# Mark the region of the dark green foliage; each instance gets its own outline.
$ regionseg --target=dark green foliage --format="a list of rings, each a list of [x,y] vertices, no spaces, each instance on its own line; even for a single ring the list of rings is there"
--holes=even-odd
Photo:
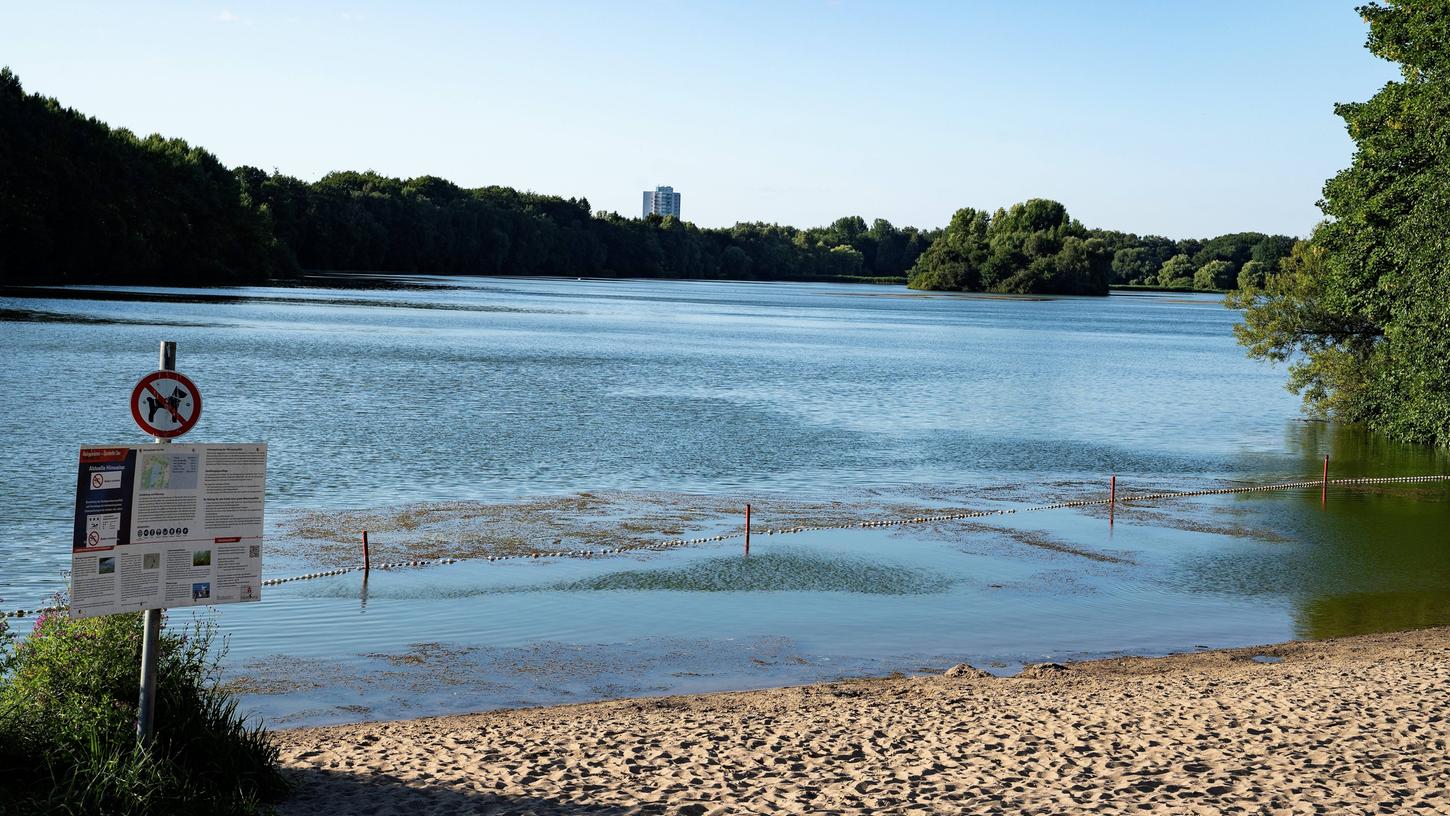
[[[0,74],[0,241],[0,281],[11,283],[173,283],[215,285],[294,277],[298,269],[456,274],[559,275],[774,279],[836,279],[903,278],[936,234],[851,216],[810,231],[768,224],[739,224],[729,229],[701,229],[673,218],[626,219],[611,213],[593,214],[587,200],[524,193],[505,187],[462,188],[440,177],[390,178],[371,172],[334,172],[313,183],[244,166],[230,172],[206,151],[155,135],[142,140],[23,90],[8,68]]]
[[[165,632],[161,638],[155,745],[148,752],[136,748],[135,727],[141,629],[140,614],[116,615],[73,621],[48,612],[29,638],[12,648],[0,641],[0,814],[132,814],[183,813],[247,814],[268,812],[267,802],[278,800],[288,787],[277,766],[277,750],[260,727],[250,727],[237,715],[234,699],[217,687],[211,628],[200,625],[188,636]]]
[[[1093,236],[1078,222],[1070,218],[1062,204],[1044,199],[1034,199],[991,214],[968,208],[958,211],[942,236],[920,258],[911,272],[909,284],[912,288],[963,291],[984,291],[1013,293],[1106,294],[1112,257],[1105,240]]]
[[[1193,286],[1193,276],[1196,271],[1190,258],[1185,254],[1177,254],[1164,263],[1158,273],[1156,280],[1157,286],[1172,288],[1187,288]]]
[[[1035,199],[992,214],[969,208],[957,211],[945,232],[912,269],[909,286],[924,289],[1036,293],[1106,294],[1107,283],[1205,290],[1231,289],[1237,285],[1240,268],[1252,259],[1259,261],[1259,269],[1275,269],[1294,241],[1286,236],[1268,236],[1261,233],[1237,233],[1206,240],[1188,239],[1176,241],[1160,236],[1143,236],[1111,230],[1085,229],[1057,202]]]
[[[673,217],[625,218],[613,213],[592,214],[587,200],[545,196],[499,187],[464,189],[434,176],[405,180],[364,173],[333,173],[314,184],[244,166],[236,171],[248,200],[257,202],[272,220],[277,235],[304,268],[361,271],[473,274],[765,279],[823,279],[864,276],[903,276],[928,241],[913,227],[899,230],[880,218],[869,229],[859,216],[841,218],[828,227],[805,230],[770,224],[740,224],[728,229],[702,229]]]
[[[290,271],[284,254],[273,238],[264,214],[241,198],[234,176],[210,154],[183,141],[153,135],[142,139],[60,106],[56,100],[25,93],[16,75],[0,68],[0,253],[0,282],[66,283],[119,280],[163,284],[226,283],[261,280]]]
[[[1388,83],[1368,101],[1336,106],[1357,146],[1352,165],[1327,182],[1321,207],[1329,218],[1259,287],[1231,299],[1229,304],[1247,309],[1238,337],[1253,356],[1292,362],[1290,387],[1301,392],[1310,411],[1366,425],[1402,440],[1450,444],[1450,282],[1450,82],[1450,0],[1391,0],[1358,9],[1370,27],[1367,47],[1376,55],[1401,64],[1402,81]]]
[[[1228,234],[1205,240],[1187,239],[1176,242],[1160,236],[1127,236],[1119,239],[1112,263],[1113,284],[1151,284],[1207,290],[1235,288],[1243,264],[1256,260],[1261,271],[1277,270],[1279,260],[1288,254],[1295,240],[1287,236],[1248,232]],[[1166,283],[1162,273],[1169,261],[1181,255],[1187,263],[1175,262],[1170,270],[1172,283]],[[1201,273],[1205,265],[1221,261],[1229,266],[1215,265],[1208,273]]]
[[[1234,288],[1237,283],[1237,272],[1233,263],[1228,260],[1217,259],[1207,261],[1194,272],[1193,279],[1193,286],[1195,290],[1206,291],[1226,290]]]
[[[1177,253],[1177,247],[1172,240],[1159,236],[1145,236],[1140,239],[1130,235],[1126,241],[1120,242],[1120,247],[1115,252],[1112,264],[1113,282],[1123,284],[1142,284],[1155,279],[1163,264]]]
[[[1204,242],[1203,246],[1192,258],[1196,268],[1215,260],[1226,261],[1233,265],[1235,275],[1240,266],[1252,258],[1254,248],[1269,237],[1261,233],[1248,232],[1226,234]]]
[[[1260,264],[1260,269],[1266,274],[1278,271],[1280,262],[1290,254],[1295,243],[1294,239],[1287,236],[1277,235],[1266,236],[1252,247],[1251,254],[1251,261]]]
[[[894,226],[887,220],[845,216],[824,227],[801,229],[773,224],[743,223],[725,229],[702,229],[672,217],[635,219],[591,211],[588,200],[533,194],[498,186],[467,189],[435,176],[398,179],[371,172],[333,172],[314,183],[244,165],[230,172],[207,152],[157,135],[141,140],[36,95],[27,96],[7,69],[0,76],[0,255],[0,281],[15,283],[174,283],[212,285],[295,278],[300,269],[478,275],[531,275],[868,281],[905,279],[909,272],[916,288],[1033,293],[1105,294],[1107,283],[1157,283],[1164,263],[1179,253],[1197,260],[1182,285],[1208,260],[1232,262],[1229,286],[1249,256],[1272,269],[1291,239],[1250,233],[1196,242],[1085,228],[1055,202],[1035,199],[991,215],[971,210],[960,212],[947,232]]]
[[[1256,260],[1251,260],[1241,267],[1236,280],[1237,289],[1251,289],[1257,287],[1262,287],[1265,283],[1268,273],[1264,264]],[[1280,263],[1276,262],[1273,270],[1278,271]]]
[[[1245,264],[1255,261],[1263,273],[1267,274],[1277,270],[1281,259],[1288,255],[1294,243],[1291,237],[1251,232],[1225,234],[1201,243],[1201,247],[1191,256],[1195,268],[1194,285],[1196,289],[1235,289],[1239,274]],[[1211,265],[1211,270],[1204,274],[1202,269]]]

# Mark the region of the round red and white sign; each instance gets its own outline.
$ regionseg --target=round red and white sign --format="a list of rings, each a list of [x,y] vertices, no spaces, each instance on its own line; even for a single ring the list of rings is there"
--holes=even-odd
[[[162,370],[146,375],[136,385],[131,396],[131,409],[134,420],[146,434],[161,438],[174,438],[186,433],[193,428],[201,414],[202,400],[199,391],[189,378],[177,372]]]

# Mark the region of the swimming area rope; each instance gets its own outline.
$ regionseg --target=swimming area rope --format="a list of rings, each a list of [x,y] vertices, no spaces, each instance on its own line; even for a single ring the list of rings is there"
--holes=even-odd
[[[622,545],[610,548],[566,550],[477,557],[472,559],[455,558],[419,559],[371,565],[371,569],[390,570],[452,564],[467,560],[494,561],[551,558],[593,558],[635,552],[658,551],[744,538],[743,531],[695,538]],[[1005,508],[992,510],[950,511],[900,518],[883,519],[835,525],[799,526],[763,529],[753,534],[771,536],[832,530],[881,528],[1001,516],[1060,509],[1110,505],[1112,498],[1067,501],[1019,508]],[[1119,496],[1115,502],[1120,505],[1149,501],[1315,487],[1327,484],[1321,479],[1187,491],[1165,491]],[[1450,475],[1422,475],[1418,476],[1344,478],[1327,480],[1328,486],[1367,486],[1389,484],[1412,484],[1450,481]],[[262,587],[342,575],[365,570],[363,566],[350,566],[286,577],[263,579]],[[49,607],[45,609],[0,611],[0,618],[20,618],[55,610]]]

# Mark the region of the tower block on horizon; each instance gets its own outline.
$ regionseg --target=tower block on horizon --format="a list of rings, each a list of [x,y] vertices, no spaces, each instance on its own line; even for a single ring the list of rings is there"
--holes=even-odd
[[[674,191],[671,186],[659,186],[653,191],[643,191],[643,218],[653,215],[680,217],[680,210],[681,194]]]

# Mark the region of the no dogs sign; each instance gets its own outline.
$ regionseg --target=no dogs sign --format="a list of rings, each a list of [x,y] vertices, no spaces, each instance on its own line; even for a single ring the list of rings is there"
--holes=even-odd
[[[189,378],[175,371],[159,370],[145,376],[136,385],[131,396],[131,409],[134,420],[143,431],[152,436],[165,439],[181,436],[193,428],[201,414],[202,400],[199,391]]]

